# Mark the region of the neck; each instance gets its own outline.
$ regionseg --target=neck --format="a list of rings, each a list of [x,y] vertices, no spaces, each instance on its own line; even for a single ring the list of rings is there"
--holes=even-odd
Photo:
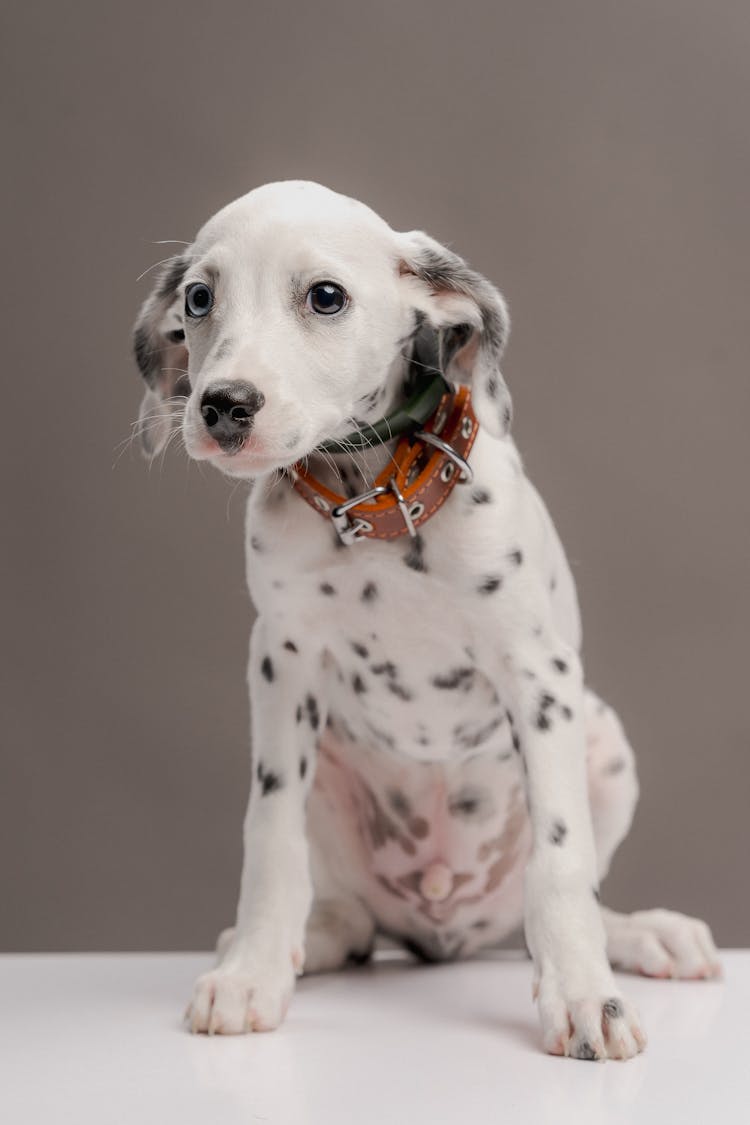
[[[351,429],[320,445],[308,458],[308,468],[317,479],[332,490],[350,498],[369,489],[391,459],[401,435],[420,429],[437,408],[448,386],[440,365],[439,344],[435,331],[420,325],[412,338],[409,354],[398,353],[383,381],[382,392],[371,393],[359,402],[361,413],[355,409]]]
[[[335,492],[350,498],[372,487],[374,480],[378,477],[394,454],[399,438],[386,439],[364,444],[361,448],[333,445],[327,449],[318,448],[311,453],[308,459],[309,471],[323,484]],[[407,401],[406,383],[409,371],[409,361],[400,357],[394,364],[385,383],[386,393],[370,410],[360,416],[353,414],[347,435],[355,433],[393,413]]]

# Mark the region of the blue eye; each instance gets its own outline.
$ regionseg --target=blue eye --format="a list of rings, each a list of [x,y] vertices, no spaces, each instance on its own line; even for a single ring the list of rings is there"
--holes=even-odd
[[[324,281],[312,286],[308,292],[306,300],[307,307],[319,315],[328,316],[338,313],[344,309],[348,302],[348,294],[338,285],[329,281]]]
[[[212,290],[204,283],[197,282],[188,286],[185,293],[185,312],[187,316],[195,318],[205,317],[213,306],[214,298]]]

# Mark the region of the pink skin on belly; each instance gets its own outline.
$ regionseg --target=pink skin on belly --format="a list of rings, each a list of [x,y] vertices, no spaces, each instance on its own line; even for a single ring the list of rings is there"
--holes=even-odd
[[[521,780],[514,763],[485,761],[453,767],[436,764],[405,763],[340,743],[327,731],[318,761],[313,803],[325,805],[325,817],[335,817],[335,829],[352,883],[350,889],[365,901],[384,930],[406,935],[451,925],[452,929],[470,934],[475,923],[473,942],[477,947],[513,927],[520,918],[523,870],[532,844]],[[459,814],[449,795],[468,779],[487,797],[481,815]]]

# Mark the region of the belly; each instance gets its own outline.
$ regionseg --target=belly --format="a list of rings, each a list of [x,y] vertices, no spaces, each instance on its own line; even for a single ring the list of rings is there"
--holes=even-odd
[[[379,746],[346,730],[336,714],[321,743],[315,781],[308,808],[309,830],[320,861],[335,871],[335,878],[367,904],[382,931],[393,935],[429,959],[464,956],[507,935],[522,921],[523,873],[532,842],[517,754],[513,753],[507,724],[500,723],[484,738],[482,751],[446,759],[415,761],[397,749]]]

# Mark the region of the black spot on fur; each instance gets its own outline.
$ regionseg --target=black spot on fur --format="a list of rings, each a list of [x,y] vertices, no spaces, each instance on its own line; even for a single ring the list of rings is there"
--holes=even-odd
[[[498,575],[487,575],[482,581],[477,588],[479,593],[486,595],[496,591],[502,586],[502,577]]]
[[[313,730],[317,730],[320,722],[320,716],[317,701],[314,696],[308,693],[305,703],[308,719]]]
[[[398,674],[398,670],[392,662],[388,661],[371,665],[371,671],[376,675],[380,675],[384,674],[391,678],[395,678]]]
[[[263,763],[259,762],[256,770],[258,780],[261,785],[262,796],[265,796],[272,792],[280,790],[283,786],[283,782],[280,775],[266,769]]]
[[[386,685],[389,691],[397,697],[404,701],[411,701],[413,698],[413,694],[405,687],[396,680],[392,679],[389,679]]]
[[[535,725],[539,730],[547,730],[551,729],[552,723],[549,714],[549,712],[556,703],[555,697],[547,691],[543,691],[539,697],[538,710],[534,719]]]
[[[563,704],[560,709],[563,716],[568,721],[572,720],[574,714],[572,709],[567,705]]]
[[[299,774],[301,779],[305,778],[307,770],[307,760],[304,756],[300,758],[299,767]]]
[[[516,753],[521,753],[521,745],[520,738],[515,725],[512,713],[506,709],[505,714],[507,721],[508,721],[511,733],[511,740],[513,748]]]
[[[264,773],[261,783],[262,785],[262,795],[265,796],[273,792],[280,790],[283,786],[280,776],[272,772]]]
[[[302,721],[303,713],[303,709],[301,704],[298,704],[296,711],[296,722],[299,723]]]
[[[284,649],[293,653],[298,653],[298,648],[296,644],[290,640],[286,640],[283,645]]]
[[[404,557],[405,564],[414,571],[424,573],[428,570],[424,557],[424,544],[422,536],[418,534],[411,539],[409,548]]]
[[[592,890],[593,895],[597,902],[601,902],[600,892],[598,888],[594,887]]]
[[[461,687],[468,687],[470,682],[474,676],[474,668],[460,667],[450,670],[449,672],[437,675],[431,678],[431,682],[436,688],[452,690]]]
[[[263,551],[263,545],[260,539],[257,535],[252,535],[250,539],[250,545],[253,550],[259,553]]]
[[[324,582],[319,585],[320,592],[327,596],[332,596],[336,594],[336,590],[334,586],[327,582]]]
[[[184,341],[185,337],[184,329],[176,329],[167,332],[166,335],[168,340],[172,343],[178,343]]]
[[[503,715],[498,715],[484,724],[461,723],[453,728],[453,737],[455,746],[463,750],[475,749],[490,738],[493,733],[503,722]]]
[[[492,499],[490,492],[486,488],[478,487],[472,490],[471,495],[471,499],[473,503],[478,505],[490,503]]]
[[[574,1057],[582,1060],[593,1061],[597,1060],[598,1056],[591,1044],[587,1040],[583,1040],[578,1044],[574,1046],[572,1053]]]
[[[355,674],[352,678],[352,687],[356,694],[362,694],[367,691],[367,687],[361,676],[359,674]]]
[[[375,583],[369,580],[364,587],[361,594],[361,600],[367,603],[374,601],[378,596],[378,589]]]
[[[366,660],[369,655],[369,651],[366,646],[358,642],[351,641],[351,647],[355,654]]]
[[[272,682],[275,676],[274,669],[270,656],[266,655],[261,662],[261,673],[268,682]]]
[[[552,660],[552,666],[559,672],[563,674],[568,672],[569,666],[567,662],[563,659],[555,656]]]
[[[604,1016],[610,1019],[617,1019],[624,1017],[624,1008],[621,1002],[618,998],[610,998],[602,1005],[602,1012]]]
[[[557,846],[562,845],[567,835],[568,830],[566,825],[561,820],[557,820],[553,825],[549,837],[550,843]]]
[[[522,565],[524,557],[522,550],[518,549],[514,549],[508,553],[509,560],[513,562],[517,566]]]

